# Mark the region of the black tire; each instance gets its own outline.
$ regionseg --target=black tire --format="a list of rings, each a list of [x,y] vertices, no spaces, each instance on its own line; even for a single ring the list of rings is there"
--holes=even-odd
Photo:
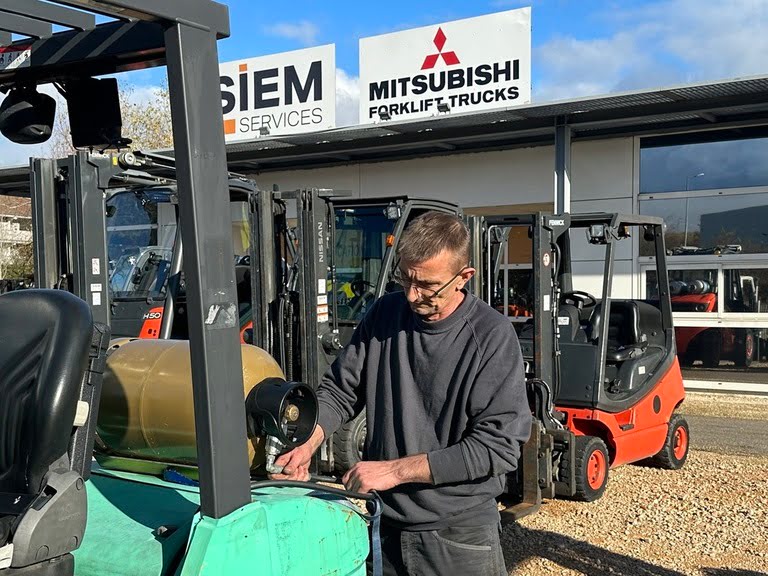
[[[574,445],[575,455],[575,493],[570,499],[578,501],[589,502],[599,499],[605,491],[608,481],[610,462],[609,454],[605,442],[600,438],[593,436],[576,436]]]
[[[721,336],[718,330],[710,330],[702,335],[703,350],[701,350],[701,360],[705,368],[715,368],[719,367],[722,355],[722,341]]]
[[[668,430],[664,445],[659,453],[652,458],[652,464],[660,468],[671,470],[676,470],[682,468],[687,460],[690,444],[690,436],[688,424],[685,418],[679,414],[673,414],[668,424]]]
[[[748,368],[751,366],[755,353],[755,338],[753,333],[749,330],[745,330],[743,337],[739,343],[734,361],[736,366],[741,367]]]
[[[333,439],[334,460],[336,469],[339,473],[344,473],[362,459],[362,451],[366,435],[366,414],[364,410],[361,414],[338,430]]]

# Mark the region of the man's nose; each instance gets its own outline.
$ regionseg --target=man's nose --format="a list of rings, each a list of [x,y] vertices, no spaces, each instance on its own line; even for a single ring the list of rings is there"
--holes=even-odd
[[[417,290],[415,286],[411,284],[404,288],[404,290],[407,300],[412,303],[420,299],[420,295]]]

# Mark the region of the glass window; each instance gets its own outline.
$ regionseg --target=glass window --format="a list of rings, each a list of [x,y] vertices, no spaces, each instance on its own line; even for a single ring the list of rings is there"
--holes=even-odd
[[[523,268],[511,268],[504,270],[500,270],[494,288],[492,296],[492,306],[497,310],[507,316],[524,321],[533,316],[534,306],[534,296],[533,271],[531,267],[527,266]],[[507,295],[505,308],[505,289]]]
[[[698,380],[763,383],[768,382],[768,329],[744,327],[714,327],[699,326],[695,327],[679,327],[675,328],[677,351],[685,379]]]
[[[723,278],[725,292],[724,307],[726,312],[741,313],[768,313],[768,268],[756,269],[724,269]]]
[[[734,188],[761,186],[768,186],[768,164],[764,161],[768,153],[768,137],[736,140],[730,140],[661,146],[642,146],[640,156],[640,192],[644,194],[677,191]]]
[[[673,312],[693,312],[708,313],[717,312],[718,274],[717,269],[686,269],[682,270],[669,270],[668,273],[671,302]],[[657,275],[656,270],[647,270],[646,275],[646,299],[655,300],[659,299]]]
[[[161,297],[164,291],[171,260],[176,227],[175,207],[171,202],[170,191],[166,189],[146,189],[142,190],[119,192],[110,196],[106,201],[107,219],[107,243],[109,266],[109,284],[112,297],[135,298]]]
[[[336,246],[335,257],[336,279],[335,292],[339,321],[359,321],[363,316],[374,299],[376,285],[382,269],[382,263],[387,247],[387,238],[392,234],[396,220],[387,219],[384,205],[375,207],[345,208],[336,208]]]
[[[641,199],[640,210],[642,214],[662,217],[667,225],[665,240],[669,255],[707,255],[768,253],[768,233],[765,226],[768,221],[768,193],[737,194],[684,198],[665,199],[661,198]],[[640,256],[653,256],[653,245],[641,240]]]

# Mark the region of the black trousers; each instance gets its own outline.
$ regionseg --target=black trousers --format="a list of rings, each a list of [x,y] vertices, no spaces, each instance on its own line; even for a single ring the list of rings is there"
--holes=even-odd
[[[453,527],[429,531],[405,531],[382,525],[381,538],[384,576],[446,576],[458,575],[467,576],[508,576],[500,543],[500,524],[470,527]],[[368,564],[368,574],[372,576],[372,565],[369,557]]]

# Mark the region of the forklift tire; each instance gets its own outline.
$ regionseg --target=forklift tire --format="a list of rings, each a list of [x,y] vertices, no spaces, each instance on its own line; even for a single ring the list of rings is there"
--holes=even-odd
[[[722,356],[722,340],[719,331],[715,330],[709,330],[703,334],[703,341],[704,347],[702,357],[703,366],[707,368],[717,368],[720,364]]]
[[[673,414],[668,425],[668,433],[663,447],[660,452],[652,458],[652,463],[657,467],[670,470],[676,470],[682,468],[686,461],[688,456],[690,441],[689,427],[685,418],[679,414]]]
[[[357,417],[340,428],[334,435],[333,441],[334,461],[337,472],[344,473],[351,468],[358,462],[362,460],[362,452],[366,435],[366,414],[365,410]]]
[[[607,486],[610,463],[607,447],[603,440],[594,436],[577,436],[574,443],[575,457],[575,493],[570,499],[578,501],[589,502],[599,499],[603,494]]]
[[[754,357],[755,345],[755,340],[754,335],[751,331],[747,330],[744,335],[743,339],[737,347],[736,357],[734,359],[735,365],[739,367],[748,368],[751,366]]]

